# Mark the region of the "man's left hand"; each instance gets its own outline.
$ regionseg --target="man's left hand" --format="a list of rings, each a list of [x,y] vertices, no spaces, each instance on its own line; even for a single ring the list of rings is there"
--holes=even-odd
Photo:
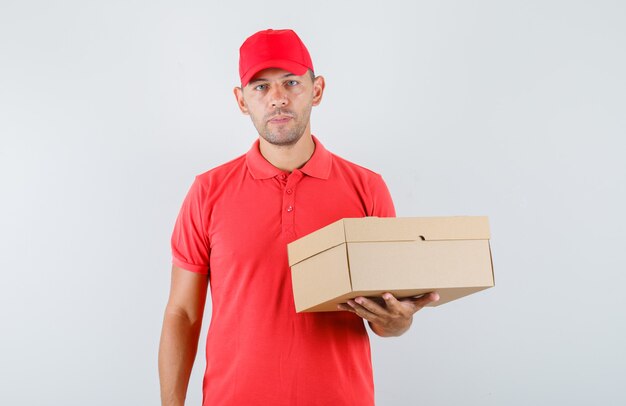
[[[424,295],[418,298],[397,299],[390,293],[384,293],[382,296],[384,303],[380,304],[373,300],[363,297],[357,297],[344,304],[337,305],[339,310],[349,311],[354,313],[368,321],[372,330],[378,335],[383,337],[398,336],[406,332],[412,324],[413,315],[418,311],[428,304],[439,300],[439,296],[435,291]]]

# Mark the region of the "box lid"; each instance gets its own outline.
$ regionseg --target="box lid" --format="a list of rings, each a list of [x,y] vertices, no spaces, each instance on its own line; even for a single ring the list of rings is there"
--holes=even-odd
[[[488,218],[483,216],[457,216],[455,217],[417,217],[387,218],[371,217],[342,219],[297,240],[288,245],[289,266],[292,266],[318,253],[347,242],[411,241],[420,240],[432,241],[443,240],[488,240],[490,236]]]

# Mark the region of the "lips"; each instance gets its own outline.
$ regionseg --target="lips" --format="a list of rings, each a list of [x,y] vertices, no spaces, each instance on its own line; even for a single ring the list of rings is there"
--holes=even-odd
[[[278,124],[286,123],[288,121],[292,119],[292,117],[287,115],[278,115],[269,119],[268,122]]]

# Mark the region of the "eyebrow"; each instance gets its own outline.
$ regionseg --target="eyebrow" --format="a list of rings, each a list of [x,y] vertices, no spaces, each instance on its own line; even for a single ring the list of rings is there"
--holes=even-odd
[[[261,78],[256,78],[249,81],[248,84],[251,84],[256,82],[265,81],[269,81],[268,79],[260,77]],[[292,73],[288,73],[284,75],[280,78],[282,79],[293,76],[299,76]]]

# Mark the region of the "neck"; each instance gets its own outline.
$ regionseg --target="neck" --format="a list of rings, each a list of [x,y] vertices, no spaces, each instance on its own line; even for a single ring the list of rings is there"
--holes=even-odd
[[[295,169],[301,168],[311,157],[315,149],[315,145],[310,133],[306,132],[294,145],[280,146],[271,144],[261,137],[259,147],[263,157],[274,166],[284,171],[291,172]]]

